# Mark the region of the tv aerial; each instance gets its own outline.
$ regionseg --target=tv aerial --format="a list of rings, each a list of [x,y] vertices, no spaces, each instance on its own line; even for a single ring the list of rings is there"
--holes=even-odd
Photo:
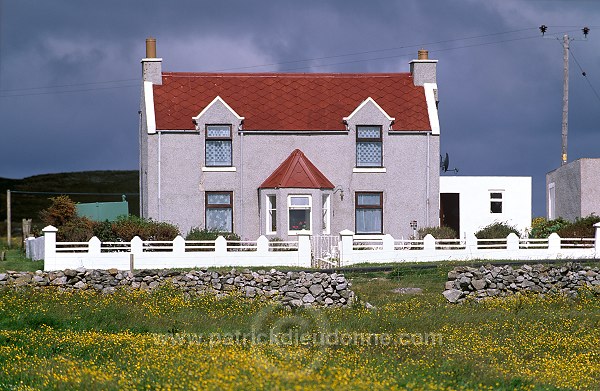
[[[458,173],[459,169],[457,168],[449,169],[449,157],[448,153],[445,153],[445,157],[442,158],[441,154],[440,157],[440,168],[444,173],[449,171],[453,171],[455,174]]]

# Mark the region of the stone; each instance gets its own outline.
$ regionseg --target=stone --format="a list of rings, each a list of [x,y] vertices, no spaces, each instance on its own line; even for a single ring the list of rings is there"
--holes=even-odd
[[[302,301],[305,303],[313,303],[315,300],[314,296],[312,294],[308,293],[302,297]]]
[[[454,280],[450,280],[452,281],[447,281],[445,284],[445,290],[453,289],[455,288],[455,284]]]
[[[67,269],[64,271],[64,275],[68,277],[74,277],[79,273],[75,270]]]
[[[337,287],[336,285],[336,290],[339,291],[343,290],[347,288],[347,283],[343,282],[345,283],[338,283]]]
[[[7,274],[5,273],[0,273],[0,281],[5,281],[7,278]]]
[[[326,305],[330,305],[334,303],[334,300],[329,297],[325,298],[324,302]]]
[[[84,290],[88,288],[87,284],[82,281],[79,281],[72,286],[75,286],[73,287],[77,289]]]
[[[309,289],[310,293],[315,297],[319,296],[320,295],[324,292],[322,285],[318,284],[314,284],[316,285],[312,285]]]
[[[402,294],[412,295],[421,294],[424,292],[421,288],[417,288],[407,287],[405,288],[397,288],[392,290],[393,293]],[[452,285],[452,287],[446,289],[453,289],[453,281],[449,281]]]
[[[67,277],[65,276],[61,277],[58,277],[54,279],[51,283],[51,285],[60,286],[65,285],[67,282]]]
[[[463,292],[460,290],[455,289],[451,289],[443,292],[444,297],[451,303],[457,303],[462,296],[463,296]]]
[[[487,286],[487,282],[485,280],[481,279],[473,279],[471,282],[472,285],[474,289],[478,291],[483,289]]]

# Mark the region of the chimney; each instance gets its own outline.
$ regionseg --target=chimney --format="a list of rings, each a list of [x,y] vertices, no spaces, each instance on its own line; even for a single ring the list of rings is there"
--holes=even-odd
[[[422,86],[426,83],[436,83],[436,69],[438,60],[429,59],[428,55],[428,51],[424,49],[420,49],[418,52],[418,59],[410,61],[410,72],[413,77],[413,82],[415,86]]]
[[[146,39],[146,57],[141,60],[142,66],[142,71],[143,81],[149,81],[154,84],[161,85],[162,83],[162,58],[156,58],[156,39],[150,37]]]

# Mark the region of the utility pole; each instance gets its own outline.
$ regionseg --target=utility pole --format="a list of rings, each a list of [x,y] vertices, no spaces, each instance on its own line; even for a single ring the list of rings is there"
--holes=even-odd
[[[564,69],[563,92],[562,126],[562,143],[561,166],[567,164],[567,154],[568,122],[568,113],[569,77],[569,44],[570,40],[568,34],[563,35],[563,53]]]
[[[11,194],[10,190],[7,190],[6,203],[7,201],[7,243],[9,250],[11,247],[11,228],[12,230],[11,223],[11,218],[12,220],[11,211]]]

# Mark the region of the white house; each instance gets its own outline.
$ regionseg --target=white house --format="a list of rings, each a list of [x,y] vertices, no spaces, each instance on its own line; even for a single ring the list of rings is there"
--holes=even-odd
[[[523,232],[531,225],[531,206],[532,192],[531,177],[489,176],[440,176],[440,220],[442,226],[449,226],[459,233],[460,237],[476,232],[480,229],[494,222],[505,222]]]

